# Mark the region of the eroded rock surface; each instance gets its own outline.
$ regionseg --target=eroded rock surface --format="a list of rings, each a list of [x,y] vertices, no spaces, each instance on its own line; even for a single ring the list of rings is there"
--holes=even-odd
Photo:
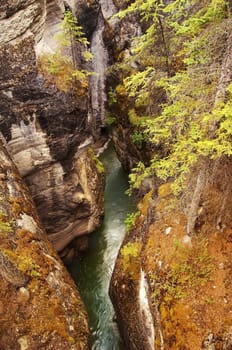
[[[0,280],[1,284],[0,297],[0,346],[1,350],[52,349],[56,350],[63,349],[80,349],[84,350],[88,349],[88,339],[89,333],[87,317],[84,307],[76,287],[67,272],[48,239],[42,226],[30,195],[15,166],[1,143],[0,148],[0,259]]]
[[[102,212],[103,173],[96,171],[96,163],[94,159],[90,159],[87,150],[92,141],[87,120],[88,110],[88,87],[79,84],[77,88],[62,89],[47,77],[38,68],[38,61],[41,54],[55,51],[58,44],[54,36],[59,32],[66,4],[62,1],[22,1],[13,2],[4,1],[0,6],[2,15],[0,22],[2,36],[0,38],[0,99],[1,119],[0,130],[8,149],[31,191],[35,202],[46,229],[55,238],[57,250],[61,250],[76,237],[90,232],[98,226]],[[72,8],[72,2],[68,2],[66,7]],[[78,51],[74,59],[78,61]],[[81,161],[77,159],[81,153]],[[89,169],[84,172],[84,167]]]

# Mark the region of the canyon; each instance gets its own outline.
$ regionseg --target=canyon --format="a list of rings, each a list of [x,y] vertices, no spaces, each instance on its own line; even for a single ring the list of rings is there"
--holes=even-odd
[[[84,305],[86,290],[78,291],[78,276],[75,285],[64,265],[72,262],[72,274],[88,261],[88,242],[90,242],[89,263],[97,234],[106,245],[106,251],[100,252],[107,278],[99,283],[100,275],[91,277],[91,266],[85,281],[96,278],[96,284],[105,284],[104,295],[109,293],[113,304],[105,322],[105,307],[100,299],[91,302],[102,305],[99,323],[107,323],[114,335],[118,326],[121,336],[115,334],[115,349],[140,350],[230,350],[232,346],[231,237],[231,134],[230,129],[232,65],[231,6],[225,1],[201,3],[195,0],[195,7],[185,7],[179,18],[178,11],[170,11],[175,1],[163,4],[156,15],[156,1],[145,1],[142,9],[139,1],[69,0],[3,0],[0,5],[0,125],[1,138],[0,151],[0,228],[1,294],[0,301],[0,349],[7,350],[47,349],[107,349],[111,343],[104,343],[109,333],[93,345],[87,310],[91,314],[91,305]],[[129,174],[130,187],[128,191],[133,198],[134,213],[128,214],[124,223],[126,213],[112,196],[117,196],[120,176],[110,192],[110,203],[104,195],[112,170],[121,171],[118,161],[108,160],[104,168],[98,157],[111,139],[122,168]],[[175,173],[186,160],[188,170],[181,179],[186,185],[176,191]],[[198,31],[198,36],[188,37],[187,30]],[[108,218],[109,207],[115,211],[115,217]],[[112,220],[112,228],[105,230],[107,220]],[[119,237],[114,242],[117,222]],[[186,29],[182,27],[181,18],[185,18]],[[97,231],[102,224],[103,236]],[[194,22],[196,27],[188,29]]]

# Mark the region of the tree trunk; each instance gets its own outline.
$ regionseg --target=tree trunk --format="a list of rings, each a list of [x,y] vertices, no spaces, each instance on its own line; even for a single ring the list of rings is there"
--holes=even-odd
[[[187,234],[190,235],[194,233],[195,223],[196,225],[196,220],[198,216],[198,210],[201,197],[201,195],[205,186],[206,182],[206,174],[208,163],[209,162],[204,161],[202,167],[199,172],[198,175],[194,192],[192,199],[191,205],[188,213],[187,230]]]

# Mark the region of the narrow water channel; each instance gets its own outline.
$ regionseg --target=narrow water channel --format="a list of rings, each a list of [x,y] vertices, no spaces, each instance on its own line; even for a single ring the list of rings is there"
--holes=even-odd
[[[109,284],[118,250],[125,235],[125,228],[124,221],[126,214],[132,210],[132,204],[125,192],[128,186],[127,178],[121,167],[111,144],[104,153],[101,158],[105,166],[107,176],[105,194],[105,215],[102,227],[92,234],[89,241],[89,250],[87,256],[80,262],[75,262],[70,266],[70,271],[79,288],[81,294],[86,306],[89,316],[92,335],[92,350],[123,350],[123,346],[118,332],[117,325],[113,320],[114,312],[108,293]]]

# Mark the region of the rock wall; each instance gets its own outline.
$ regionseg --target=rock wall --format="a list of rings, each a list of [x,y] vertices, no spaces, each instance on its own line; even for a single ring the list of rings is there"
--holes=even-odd
[[[186,186],[180,196],[174,196],[171,187],[172,176],[167,169],[170,183],[161,184],[163,173],[158,180],[154,172],[144,171],[141,165],[135,186],[139,194],[146,193],[139,205],[137,215],[129,217],[128,221],[131,225],[119,253],[111,282],[110,293],[116,312],[121,330],[127,349],[190,350],[206,349],[211,350],[231,349],[232,343],[232,314],[231,273],[231,235],[232,229],[230,216],[232,207],[231,197],[232,189],[230,180],[232,169],[230,152],[223,151],[215,156],[210,153],[199,156],[196,164],[189,168],[189,173],[185,183]],[[139,51],[133,55],[133,48],[128,41],[126,34],[138,13],[127,16],[127,23],[121,22],[121,29],[117,26],[106,33],[106,40],[112,53],[112,66],[109,70],[108,78],[109,90],[109,108],[113,131],[113,136],[117,152],[122,163],[128,171],[140,161],[147,165],[151,156],[153,161],[168,158],[170,151],[165,146],[169,144],[175,149],[172,143],[176,136],[175,132],[163,143],[156,140],[154,135],[158,138],[159,132],[143,134],[143,123],[146,122],[149,130],[149,122],[145,117],[155,118],[160,115],[162,105],[167,100],[166,92],[159,87],[142,88],[143,82],[137,86],[133,78],[140,80],[134,73],[144,72],[147,67],[153,67],[159,77],[159,72],[173,76],[176,69],[182,70],[189,69],[174,61],[171,66],[153,58],[162,56],[155,33],[146,33],[153,44],[148,47],[157,51],[151,51],[151,62],[145,58],[149,51]],[[232,38],[230,30],[226,37],[220,39],[220,46],[226,39],[224,49],[220,51],[220,47],[215,46],[215,56],[219,57],[219,75],[216,79],[216,88],[212,95],[210,110],[227,101],[231,77]],[[212,118],[209,129],[210,141],[217,137],[219,121]],[[140,187],[139,180],[142,174],[149,174]],[[141,25],[142,31],[146,31],[149,20],[145,20]],[[122,1],[114,1],[119,8],[123,7]],[[227,13],[225,21],[227,26],[231,23]],[[121,30],[121,38],[118,42],[117,31]],[[179,163],[184,163],[180,153]],[[145,47],[142,39],[140,49]],[[150,99],[145,99],[147,91]],[[148,141],[154,137],[153,144]],[[165,35],[168,37],[169,27]],[[203,76],[198,77],[200,83]],[[192,153],[197,156],[197,150]],[[138,92],[140,88],[144,94]],[[200,118],[197,125],[201,125]]]
[[[137,62],[130,62],[129,59],[126,66],[123,61],[123,60],[130,57],[133,49],[133,38],[134,38],[141,33],[140,24],[135,16],[130,15],[125,19],[114,18],[112,21],[106,21],[103,36],[105,44],[109,53],[109,66],[106,73],[106,85],[108,96],[107,102],[108,122],[112,128],[112,136],[117,155],[124,169],[129,173],[133,167],[134,168],[139,161],[146,163],[149,161],[150,153],[150,147],[144,142],[137,142],[133,136],[136,130],[138,131],[137,124],[132,122],[129,115],[134,103],[132,100],[129,100],[123,85],[123,80],[128,72],[133,70],[137,66]],[[115,5],[119,10],[124,8],[126,3],[122,4],[121,2],[115,1]]]
[[[0,40],[0,100],[1,118],[0,129],[3,140],[30,189],[42,220],[48,233],[55,238],[57,250],[61,250],[76,237],[91,232],[99,224],[102,213],[102,195],[104,178],[103,173],[96,170],[96,161],[89,159],[87,148],[93,141],[89,131],[88,122],[88,87],[79,85],[75,88],[61,89],[38,68],[38,61],[41,54],[48,52],[54,53],[58,44],[54,37],[60,30],[60,26],[66,4],[62,1],[22,1],[10,2],[5,1],[0,5],[1,15],[0,26],[2,34]],[[86,176],[91,193],[86,188]],[[82,171],[84,163],[87,171]],[[77,161],[80,153],[82,159]],[[64,233],[70,238],[65,238]]]
[[[144,307],[144,294],[147,294],[147,291],[144,292],[143,265],[141,259],[141,254],[147,230],[150,224],[151,218],[145,217],[145,213],[138,218],[135,226],[127,233],[119,252],[111,280],[109,293],[116,312],[119,329],[124,341],[126,349],[131,350],[138,350],[142,349],[146,350],[150,350],[154,349],[153,333],[154,333],[154,324],[149,319]]]
[[[86,313],[78,292],[74,284],[52,246],[47,237],[36,212],[35,206],[27,189],[10,157],[1,143],[0,148],[0,257],[0,280],[1,284],[0,297],[0,346],[2,350],[52,349],[56,350],[77,349],[87,350],[88,346],[89,329]]]
[[[212,350],[231,349],[232,343],[232,327],[231,260],[232,248],[231,239],[232,229],[230,216],[232,207],[230,173],[231,175],[231,159],[225,157],[219,161],[209,164],[207,183],[201,197],[201,205],[198,211],[194,236],[186,235],[187,225],[187,205],[192,197],[196,184],[196,180],[199,169],[195,169],[188,181],[189,185],[180,202],[174,199],[169,183],[160,186],[157,194],[149,192],[138,205],[139,214],[135,223],[126,237],[121,248],[111,282],[110,293],[119,319],[119,323],[128,349],[189,349],[194,350],[205,349]],[[153,329],[155,336],[153,344],[146,343],[152,332],[141,320],[141,300],[139,296],[139,286],[141,282],[141,271],[144,271],[148,284],[149,306],[153,316]],[[144,313],[145,318],[150,319],[148,314]],[[144,342],[141,348],[140,341]]]

